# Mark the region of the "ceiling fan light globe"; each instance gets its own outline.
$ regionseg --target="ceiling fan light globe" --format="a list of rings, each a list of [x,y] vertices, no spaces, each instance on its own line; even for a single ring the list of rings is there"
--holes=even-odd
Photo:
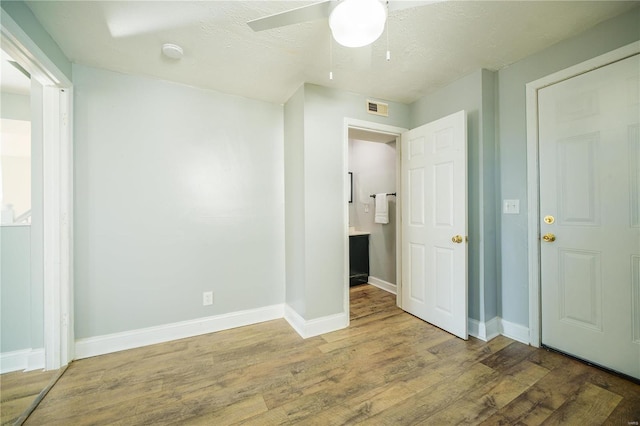
[[[335,40],[340,44],[346,47],[360,47],[368,45],[372,43],[380,37],[384,30],[386,19],[386,10],[382,3],[378,0],[342,0],[333,10],[329,18],[329,25]]]

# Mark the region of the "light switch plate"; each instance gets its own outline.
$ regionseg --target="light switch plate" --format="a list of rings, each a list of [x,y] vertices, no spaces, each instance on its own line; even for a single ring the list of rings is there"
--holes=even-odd
[[[512,199],[508,200],[507,199],[503,200],[503,213],[506,214],[519,214],[520,212],[519,200],[515,199],[516,200]]]

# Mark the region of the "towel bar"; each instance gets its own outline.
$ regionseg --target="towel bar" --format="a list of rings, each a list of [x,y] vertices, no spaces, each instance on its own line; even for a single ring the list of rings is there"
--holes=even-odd
[[[396,193],[389,193],[386,195],[392,196],[396,196]],[[377,195],[373,194],[371,195],[370,196],[370,197],[375,199],[377,197],[375,196]]]

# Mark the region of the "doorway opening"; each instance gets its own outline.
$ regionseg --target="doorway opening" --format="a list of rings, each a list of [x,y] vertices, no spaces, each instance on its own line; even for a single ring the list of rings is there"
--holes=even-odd
[[[352,286],[362,283],[368,283],[395,295],[398,307],[401,278],[401,265],[400,240],[401,236],[400,183],[400,136],[406,129],[353,119],[346,119],[344,140],[346,204],[345,213],[345,312],[349,312],[349,291]]]

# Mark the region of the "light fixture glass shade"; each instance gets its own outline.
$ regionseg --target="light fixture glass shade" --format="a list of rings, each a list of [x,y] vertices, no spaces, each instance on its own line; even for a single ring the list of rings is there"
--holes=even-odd
[[[332,11],[329,18],[329,23],[334,39],[340,44],[347,47],[360,47],[368,45],[372,43],[380,37],[384,30],[386,18],[386,10],[382,3],[378,0],[342,0]]]

